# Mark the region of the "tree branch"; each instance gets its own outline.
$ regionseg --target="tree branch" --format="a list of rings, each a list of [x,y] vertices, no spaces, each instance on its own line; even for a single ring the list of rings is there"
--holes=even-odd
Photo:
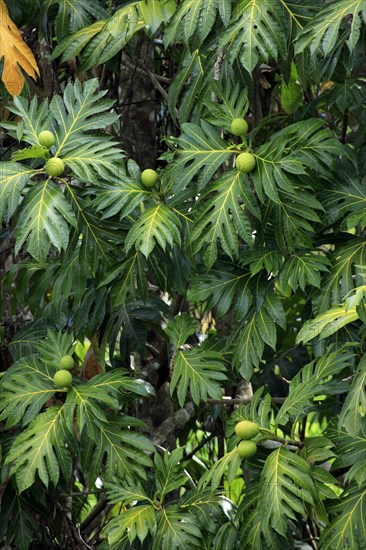
[[[86,529],[97,516],[103,511],[107,504],[107,498],[103,495],[99,500],[90,513],[81,524],[80,527],[80,531],[82,532],[86,530]]]
[[[151,441],[156,445],[164,446],[164,444],[169,438],[172,434],[177,433],[183,429],[190,420],[195,414],[194,406],[192,402],[188,402],[184,408],[177,410],[173,415],[169,417],[163,422],[158,427],[154,432],[151,437]]]

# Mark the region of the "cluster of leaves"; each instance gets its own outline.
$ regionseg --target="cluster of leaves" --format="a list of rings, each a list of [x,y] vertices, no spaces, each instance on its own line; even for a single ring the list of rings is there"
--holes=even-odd
[[[61,357],[69,351],[72,335],[60,335],[49,330],[46,339],[39,342],[35,352],[15,362],[4,374],[1,384],[2,399],[0,417],[7,429],[13,428],[5,463],[9,475],[13,475],[19,492],[24,491],[35,483],[36,473],[46,487],[51,482],[56,486],[61,472],[66,482],[70,480],[72,473],[72,453],[81,451],[79,458],[83,464],[93,465],[84,473],[93,483],[100,471],[104,454],[108,457],[103,463],[107,479],[117,473],[123,477],[129,473],[145,478],[144,466],[150,466],[149,458],[144,452],[152,450],[151,442],[130,428],[143,425],[138,420],[119,413],[121,401],[151,394],[151,388],[144,382],[131,379],[125,372],[118,370],[99,374],[87,382],[76,375],[71,389],[58,389],[52,380]],[[82,440],[82,448],[77,444]]]
[[[17,260],[3,278],[15,302],[26,306],[33,320],[16,333],[9,346],[14,363],[1,376],[0,407],[3,494],[0,539],[23,549],[42,537],[35,514],[52,523],[46,508],[72,490],[76,492],[71,514],[90,543],[102,548],[236,548],[294,548],[306,533],[323,549],[365,548],[366,457],[365,264],[365,163],[363,50],[366,12],[362,2],[351,0],[318,1],[254,0],[144,0],[123,2],[39,0],[43,20],[39,32],[50,27],[57,43],[51,55],[55,65],[77,59],[85,75],[97,64],[117,78],[122,54],[138,56],[138,38],[174,54],[175,74],[171,80],[147,70],[176,129],[159,160],[159,184],[144,188],[136,161],[126,159],[114,134],[118,126],[118,106],[96,78],[71,79],[50,99],[20,95],[22,81],[16,64],[16,91],[1,125],[13,142],[0,161],[0,216],[4,231],[14,235]],[[219,443],[209,457],[204,441],[190,454],[185,432],[180,434],[183,445],[169,451],[144,436],[138,406],[153,397],[153,387],[137,377],[133,357],[150,365],[147,349],[165,350],[166,364],[157,364],[168,382],[171,407],[195,418],[194,433],[208,425]],[[88,338],[98,355],[98,373],[88,378],[83,368],[75,368],[69,390],[56,388],[52,378],[63,355],[77,353],[76,345]],[[15,61],[33,77],[37,71],[32,58],[0,0],[1,15],[7,22],[0,37],[19,46],[16,60],[5,49],[2,77],[6,87]],[[235,424],[246,418],[261,426],[257,455],[241,464],[236,448]],[[257,162],[253,171],[246,175],[235,169],[235,156],[248,146],[230,134],[231,119],[246,117],[249,123],[248,145]],[[82,493],[88,493],[88,507],[94,490],[103,494],[93,505],[106,505],[106,521],[91,530]],[[244,381],[255,389],[251,402],[228,414],[225,399],[239,393]],[[60,157],[68,168],[62,177],[50,177],[43,166],[50,155]],[[37,135],[43,130],[52,130],[56,140],[50,151],[39,145]],[[68,544],[56,523],[50,530],[53,542]],[[10,14],[21,22],[29,3],[18,13],[9,1]],[[205,315],[214,319],[210,335],[203,329]],[[245,481],[239,496],[232,494],[243,472]],[[226,428],[226,455],[223,451],[223,424]],[[264,99],[270,89],[270,113]],[[318,424],[318,433],[311,432],[311,423]]]

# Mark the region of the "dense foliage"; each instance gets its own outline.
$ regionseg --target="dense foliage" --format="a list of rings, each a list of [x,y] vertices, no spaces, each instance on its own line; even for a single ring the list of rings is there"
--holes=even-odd
[[[364,549],[366,545],[366,381],[365,338],[366,310],[365,76],[366,0],[171,0],[23,0],[0,0],[0,70],[2,74],[0,188],[2,304],[0,413],[1,477],[0,546],[5,548],[192,549]]]

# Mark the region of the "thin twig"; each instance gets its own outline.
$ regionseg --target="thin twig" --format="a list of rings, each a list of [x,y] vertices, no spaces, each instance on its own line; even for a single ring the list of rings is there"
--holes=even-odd
[[[149,70],[143,63],[140,59],[138,63],[142,65],[136,68],[131,62],[124,58],[123,63],[129,68],[133,68],[139,73],[146,73],[147,75],[147,70]],[[157,74],[150,71],[156,80],[156,81],[160,82],[164,84],[168,84],[168,86],[171,82],[171,79]]]
[[[269,430],[262,428],[261,427],[260,431],[262,435],[267,435],[268,433],[268,440],[266,441],[275,441],[284,445],[291,445],[296,447],[300,447],[300,448],[304,446],[304,442],[286,438],[281,437],[274,434]]]
[[[211,434],[211,435],[201,441],[188,455],[184,456],[182,460],[185,461],[190,460],[196,453],[198,451],[203,447],[210,441],[215,437],[215,434]]]
[[[149,77],[151,81],[155,88],[159,91],[163,98],[167,101],[168,97],[168,93],[166,91],[162,86],[156,77],[156,76],[141,60],[137,59],[135,59],[136,64],[143,69],[143,70]]]
[[[136,64],[144,70],[151,81],[153,85],[160,93],[166,102],[167,100],[168,102],[168,94],[164,88],[161,85],[156,76],[141,60],[137,59],[135,60]],[[179,109],[175,108],[175,114],[178,118],[178,110]]]
[[[238,405],[242,404],[243,405],[247,404],[251,402],[251,399],[245,398],[224,398],[222,399],[207,399],[206,403],[211,405],[220,404],[224,404],[229,406],[234,405]],[[275,403],[282,404],[285,400],[285,398],[277,397],[272,397],[271,399],[273,403]]]
[[[289,385],[290,383],[290,381],[284,377],[281,373],[277,374],[276,373],[276,377],[284,383],[284,384]]]
[[[307,532],[308,532],[309,537],[307,540],[307,541],[313,549],[313,550],[317,550],[317,546],[315,541],[319,540],[315,538],[312,535],[310,527],[307,522],[305,526]]]

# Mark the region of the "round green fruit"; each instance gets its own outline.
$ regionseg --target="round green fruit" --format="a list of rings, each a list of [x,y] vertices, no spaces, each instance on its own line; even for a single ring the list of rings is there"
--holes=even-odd
[[[235,433],[243,440],[250,440],[257,436],[259,434],[260,430],[259,426],[255,423],[251,421],[244,420],[244,421],[239,422],[235,427]]]
[[[245,136],[247,133],[248,129],[248,125],[246,121],[244,119],[240,118],[236,118],[232,120],[232,121],[230,129],[231,133],[236,136]]]
[[[69,387],[72,383],[72,377],[71,373],[67,370],[60,370],[55,373],[53,380],[57,387]]]
[[[155,170],[151,169],[145,169],[141,174],[141,180],[144,186],[150,188],[148,187],[153,187],[156,183],[158,179],[158,174]]]
[[[247,441],[243,440],[245,441],[241,441],[237,447],[238,452],[240,457],[243,458],[247,458],[251,457],[256,453],[257,449],[257,445],[252,441]]]
[[[55,143],[55,138],[54,134],[50,131],[46,130],[40,132],[38,136],[38,140],[39,144],[43,146],[48,148],[52,147]]]
[[[255,158],[251,153],[245,152],[240,154],[239,154],[236,159],[236,167],[239,171],[243,173],[247,173],[251,172],[254,168],[256,164],[256,162]]]
[[[71,370],[74,366],[74,361],[71,355],[66,355],[62,357],[60,361],[60,367],[58,368],[62,369]]]
[[[50,176],[60,176],[64,172],[65,166],[63,160],[57,157],[53,157],[47,161],[45,166],[47,174]]]

